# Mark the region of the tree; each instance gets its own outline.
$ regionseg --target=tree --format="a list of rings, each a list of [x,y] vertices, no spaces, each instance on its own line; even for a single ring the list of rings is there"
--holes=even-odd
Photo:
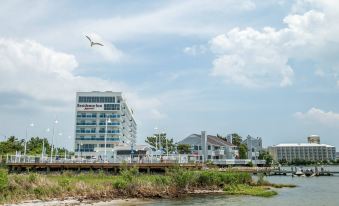
[[[50,154],[51,148],[51,146],[46,138],[32,137],[27,143],[27,154],[32,155],[40,155],[42,153],[43,145],[44,143],[45,152],[48,154]]]
[[[247,146],[241,142],[243,142],[243,141],[241,136],[236,133],[232,133],[234,134],[231,134],[232,138],[232,144],[238,147],[239,153],[239,158],[242,159],[247,159]]]
[[[242,144],[242,140],[243,141],[241,136],[236,133],[232,133],[234,134],[231,134],[232,138],[232,144],[238,146],[238,147]]]
[[[177,146],[177,150],[179,154],[189,154],[191,153],[190,146],[189,144],[180,144]]]
[[[258,159],[263,160],[267,161],[266,162],[266,166],[269,166],[273,163],[273,159],[271,155],[270,155],[268,151],[267,151],[261,150],[263,151],[260,151]]]
[[[244,144],[240,144],[239,148],[238,146],[239,150],[239,158],[242,159],[247,159],[247,146]]]
[[[154,136],[151,136],[147,137],[146,141],[144,141],[155,148],[161,149],[166,152],[168,147],[168,152],[171,153],[174,151],[175,151],[175,147],[173,139],[168,138],[166,137],[166,133],[163,133],[159,134],[154,134]],[[159,144],[160,141],[160,146]]]
[[[17,151],[22,153],[21,154],[25,153],[24,152],[24,140],[18,140],[16,137],[12,136],[7,139],[7,141],[0,142],[0,155],[8,155],[6,154],[12,155],[16,154]],[[33,137],[28,141],[27,142],[27,148],[26,153],[29,155],[33,155],[38,156],[36,155],[41,155],[43,142],[44,142],[45,150],[47,155],[50,155],[51,147],[51,146],[46,138],[34,137]],[[53,151],[58,151],[58,155],[64,155],[66,151],[69,155],[69,151],[64,148],[59,148],[55,147]]]
[[[16,137],[12,136],[8,138],[7,141],[0,142],[0,155],[13,154],[17,153],[16,152],[16,151],[23,152],[24,150],[24,140],[18,140]]]

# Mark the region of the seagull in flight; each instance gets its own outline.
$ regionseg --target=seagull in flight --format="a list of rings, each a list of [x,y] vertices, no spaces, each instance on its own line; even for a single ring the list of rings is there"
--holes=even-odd
[[[104,46],[103,44],[97,42],[93,42],[89,36],[86,36],[86,37],[90,42],[92,48],[93,45],[97,45]]]

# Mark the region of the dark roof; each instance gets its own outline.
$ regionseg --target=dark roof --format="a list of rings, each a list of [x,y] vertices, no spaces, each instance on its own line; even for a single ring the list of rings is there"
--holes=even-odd
[[[207,143],[212,145],[223,146],[227,146],[234,147],[236,146],[216,136],[211,135],[207,135]],[[199,145],[201,144],[201,135],[199,134],[192,134],[190,135],[184,139],[178,142],[180,144]]]

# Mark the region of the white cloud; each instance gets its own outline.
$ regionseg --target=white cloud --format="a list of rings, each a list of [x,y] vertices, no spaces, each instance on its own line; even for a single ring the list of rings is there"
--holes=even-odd
[[[0,92],[7,92],[23,94],[28,97],[24,101],[29,101],[31,105],[39,104],[40,108],[54,111],[58,110],[70,110],[70,105],[74,104],[75,91],[91,91],[95,90],[102,91],[122,91],[135,109],[140,115],[147,114],[147,118],[159,118],[160,114],[161,102],[155,98],[149,97],[141,97],[132,89],[121,83],[115,82],[93,77],[87,77],[74,75],[74,70],[78,67],[78,63],[73,55],[55,51],[31,40],[18,41],[18,40],[0,38],[0,82]],[[55,106],[54,102],[60,103]],[[24,104],[27,106],[30,104]]]
[[[338,63],[337,58],[330,58],[335,54],[338,49],[335,45],[339,42],[339,26],[336,21],[339,17],[339,12],[335,13],[328,7],[321,10],[309,10],[302,14],[291,13],[282,20],[286,24],[286,28],[278,29],[270,27],[266,27],[260,30],[249,28],[242,29],[238,28],[234,28],[225,34],[218,35],[211,39],[209,43],[211,51],[215,53],[215,58],[213,62],[212,75],[222,77],[226,82],[241,85],[247,87],[260,87],[279,86],[283,87],[292,85],[294,77],[294,69],[289,62],[291,59],[310,60],[317,62],[325,69],[330,70],[328,65]],[[316,74],[321,75],[318,71]]]
[[[216,58],[213,62],[213,66],[212,75],[223,77],[226,82],[240,85],[248,87],[263,87],[280,85],[282,87],[291,85],[294,73],[292,69],[288,64],[288,56],[282,52],[281,48],[277,47],[280,36],[278,32],[271,28],[264,28],[263,31],[259,31],[249,28],[242,30],[235,28],[226,34],[218,35],[210,41],[211,50],[217,54]]]
[[[295,117],[306,122],[315,123],[315,124],[319,123],[326,126],[337,127],[339,127],[339,113],[336,113],[332,111],[329,111],[327,112],[317,108],[313,107],[306,112],[305,113],[299,112],[295,113]]]

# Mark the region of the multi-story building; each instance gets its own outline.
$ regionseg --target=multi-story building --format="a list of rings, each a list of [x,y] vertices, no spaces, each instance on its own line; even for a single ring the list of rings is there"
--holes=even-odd
[[[333,146],[325,144],[307,143],[302,143],[300,144],[280,144],[272,146],[268,148],[269,152],[272,156],[274,160],[279,161],[283,160],[289,162],[291,162],[295,160],[316,161],[332,161],[336,160],[336,148]]]
[[[248,157],[246,158],[253,160],[257,160],[259,156],[259,153],[262,149],[262,138],[260,137],[254,138],[249,135],[248,135],[246,139],[242,142],[247,146],[247,153]]]
[[[133,115],[133,110],[129,109],[128,106],[122,96],[122,92],[113,92],[109,91],[103,92],[94,91],[92,92],[76,92],[76,109],[75,142],[75,153],[82,156],[91,157],[97,156],[96,151],[102,151],[105,146],[106,141],[106,148],[112,148],[118,145],[131,145],[136,143],[136,131],[137,127]]]
[[[206,161],[211,160],[209,161],[217,160],[234,159],[238,155],[238,151],[237,146],[234,145],[228,142],[223,139],[216,136],[208,135],[203,131],[202,130],[201,134],[192,134],[187,137],[181,141],[176,144],[186,144],[190,145],[191,149],[191,153],[196,156],[198,161]]]

